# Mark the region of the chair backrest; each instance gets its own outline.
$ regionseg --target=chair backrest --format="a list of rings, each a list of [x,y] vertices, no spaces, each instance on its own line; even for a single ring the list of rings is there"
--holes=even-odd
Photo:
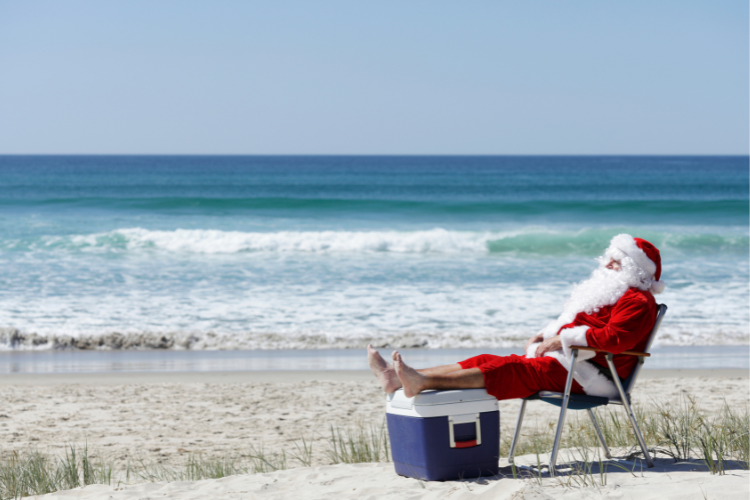
[[[644,352],[648,353],[655,338],[658,330],[665,314],[668,308],[665,304],[660,304],[658,307],[658,312],[656,320],[652,330],[650,334],[648,342]],[[640,358],[640,359],[629,376],[624,382],[623,387],[625,393],[629,395],[632,388],[634,386],[643,364],[644,358]]]

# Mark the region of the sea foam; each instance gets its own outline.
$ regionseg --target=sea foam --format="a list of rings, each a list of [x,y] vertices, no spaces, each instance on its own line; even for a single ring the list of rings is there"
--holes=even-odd
[[[118,229],[106,232],[65,236],[46,236],[23,240],[0,240],[0,251],[39,251],[127,252],[160,251],[174,253],[218,254],[251,253],[369,253],[474,255],[491,253],[496,254],[562,256],[577,255],[595,256],[607,247],[612,236],[625,232],[650,240],[663,251],[702,255],[715,254],[718,248],[723,254],[745,255],[750,247],[750,240],[743,229],[731,228],[719,231],[714,228],[694,228],[689,232],[664,228],[659,231],[622,227],[607,228],[553,229],[542,227],[527,227],[503,231],[463,231],[438,227],[426,230],[397,231],[393,230],[351,231],[344,230],[247,232],[200,229],[153,230],[137,227]]]
[[[439,253],[487,253],[487,242],[502,237],[502,235],[489,233],[453,231],[437,228],[431,230],[402,232],[396,231],[305,231],[251,232],[211,230],[193,230],[179,229],[171,231],[148,230],[141,228],[127,228],[105,233],[75,236],[69,239],[73,246],[83,249],[112,249],[125,248],[130,250],[153,249],[171,252],[182,252],[212,254],[250,252],[301,252],[308,253],[343,252]],[[50,244],[60,244],[59,239]]]
[[[159,348],[197,349],[364,348],[369,342],[380,346],[444,348],[519,347],[559,313],[571,286],[561,283],[541,285],[502,284],[478,286],[411,284],[325,286],[299,285],[258,286],[249,281],[243,292],[201,287],[184,290],[173,287],[167,296],[152,292],[117,292],[50,297],[34,301],[24,297],[5,298],[0,319],[5,327],[0,333],[0,348],[13,349],[68,348],[97,349]],[[746,292],[740,284],[711,286],[703,284],[668,290],[658,298],[671,307],[656,342],[662,345],[700,345],[747,344],[750,340],[746,326],[748,322],[746,309],[734,307],[725,297],[747,298]],[[696,304],[712,315],[696,314]]]

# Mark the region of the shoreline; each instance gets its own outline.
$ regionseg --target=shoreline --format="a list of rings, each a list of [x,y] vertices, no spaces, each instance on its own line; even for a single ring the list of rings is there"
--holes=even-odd
[[[368,371],[365,349],[287,349],[283,350],[148,350],[32,351],[0,351],[0,376],[53,374],[57,375],[159,373],[174,373],[257,372],[262,380],[270,379],[262,372],[322,372],[336,371],[347,372]],[[655,347],[651,349],[652,355],[644,365],[645,370],[665,371],[674,370],[708,370],[727,369],[750,370],[750,346],[681,346],[677,347]],[[450,364],[482,354],[507,355],[523,355],[522,348],[458,348],[446,349],[408,348],[399,350],[411,366],[418,368]],[[392,348],[378,347],[379,351],[386,359],[390,358]]]
[[[296,383],[308,381],[346,382],[369,382],[374,380],[370,370],[260,370],[259,371],[161,372],[99,372],[77,373],[7,374],[0,377],[0,386],[34,386],[67,385],[75,384],[96,386],[111,385],[152,384],[178,383],[183,384],[205,383],[210,384],[277,383]],[[638,380],[679,378],[707,378],[750,379],[750,369],[651,369],[643,368]]]

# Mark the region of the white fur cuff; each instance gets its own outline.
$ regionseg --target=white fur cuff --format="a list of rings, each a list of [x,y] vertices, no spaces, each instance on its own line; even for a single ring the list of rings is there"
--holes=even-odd
[[[527,358],[531,359],[536,357],[536,351],[538,347],[541,343],[537,342],[539,343],[534,343],[529,346],[525,353]]]
[[[565,357],[569,360],[572,355],[571,346],[588,346],[586,336],[589,326],[583,325],[575,327],[563,329],[560,333],[561,341]],[[594,357],[596,353],[589,351],[579,351],[578,360],[584,360],[589,359]]]

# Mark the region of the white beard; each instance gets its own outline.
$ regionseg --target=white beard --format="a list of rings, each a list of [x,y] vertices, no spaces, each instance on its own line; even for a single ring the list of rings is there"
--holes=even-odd
[[[555,320],[549,323],[540,333],[546,338],[554,337],[563,326],[572,322],[578,313],[584,312],[588,314],[596,313],[603,307],[615,304],[630,287],[634,286],[639,288],[643,287],[642,278],[644,273],[630,258],[626,257],[621,259],[622,270],[618,271],[611,270],[604,267],[604,258],[600,258],[600,267],[594,270],[590,278],[576,285],[564,306],[562,314]]]

